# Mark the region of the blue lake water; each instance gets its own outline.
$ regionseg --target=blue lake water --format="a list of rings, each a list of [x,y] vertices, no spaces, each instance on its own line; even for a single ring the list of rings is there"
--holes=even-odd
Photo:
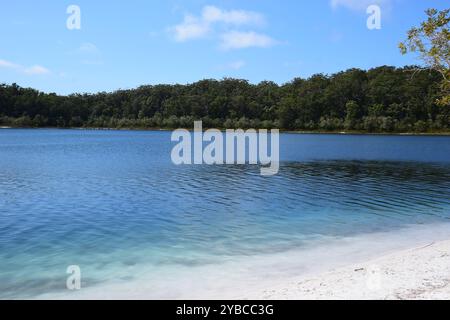
[[[228,263],[237,259],[268,256],[310,246],[319,241],[348,238],[356,235],[396,231],[406,227],[449,223],[450,214],[450,137],[281,134],[280,140],[281,164],[279,174],[271,177],[260,176],[258,166],[242,165],[206,166],[174,166],[169,158],[172,149],[169,132],[64,130],[0,130],[0,298],[27,298],[65,290],[67,265],[81,266],[84,287],[96,287],[118,279],[124,283],[137,280],[144,274],[150,282],[169,269],[172,275],[179,270]]]

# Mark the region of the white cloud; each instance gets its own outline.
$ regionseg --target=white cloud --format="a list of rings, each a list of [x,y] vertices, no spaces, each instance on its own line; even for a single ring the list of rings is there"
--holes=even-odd
[[[26,67],[9,61],[0,59],[0,68],[8,68],[13,69],[25,74],[30,75],[40,75],[52,73],[48,69],[44,67],[39,65],[35,65],[30,67]]]
[[[26,74],[33,75],[41,75],[48,74],[51,72],[46,68],[45,67],[38,65],[33,66],[28,68],[25,68],[24,71]]]
[[[207,35],[210,29],[209,24],[195,17],[190,15],[186,15],[183,22],[180,24],[175,26],[171,29],[174,34],[175,40],[179,42],[183,42],[188,40],[201,38]]]
[[[204,38],[210,35],[217,35],[224,32],[220,37],[222,40],[222,47],[228,49],[233,49],[251,47],[268,47],[276,42],[267,36],[253,32],[225,31],[231,26],[235,28],[241,26],[261,26],[265,24],[265,19],[263,15],[257,12],[241,10],[224,10],[214,6],[204,6],[200,16],[185,15],[183,22],[168,29],[173,35],[176,42],[184,42],[191,40]]]
[[[235,31],[231,31],[222,35],[221,40],[221,48],[226,50],[233,49],[238,49],[254,47],[266,48],[277,44],[277,41],[268,36],[264,34],[260,34],[252,31],[246,32]]]
[[[228,67],[229,69],[238,70],[242,68],[246,65],[246,62],[242,60],[236,60],[238,61],[234,61],[228,64]]]
[[[80,63],[86,65],[99,65],[103,64],[102,53],[100,49],[94,44],[89,42],[85,42],[80,45],[77,49],[72,52],[68,53],[76,56],[80,59]]]
[[[356,11],[365,11],[369,5],[382,5],[387,4],[392,0],[330,0],[330,4],[333,9],[340,7],[344,7],[351,10]]]
[[[100,53],[100,52],[96,45],[92,43],[82,43],[78,50],[81,53],[97,54]]]
[[[5,68],[11,68],[15,69],[20,67],[20,66],[9,61],[3,60],[0,59],[0,67]]]
[[[241,25],[263,25],[265,22],[264,16],[261,14],[256,12],[241,10],[223,10],[214,6],[204,6],[202,13],[202,20],[209,23],[222,22],[226,24]]]

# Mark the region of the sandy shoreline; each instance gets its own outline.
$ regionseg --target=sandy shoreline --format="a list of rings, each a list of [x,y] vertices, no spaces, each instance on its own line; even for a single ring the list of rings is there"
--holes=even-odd
[[[291,299],[337,299],[369,299],[373,300],[424,299],[450,299],[450,240],[438,242],[433,242],[423,246],[393,253],[365,262],[333,270],[319,275],[299,278],[289,284],[266,290],[260,294],[260,298],[280,300]]]
[[[137,269],[122,270],[126,275],[133,274],[137,276],[134,280],[116,281],[85,287],[78,291],[54,292],[36,296],[35,299],[88,299],[113,300],[117,299],[158,300],[164,299],[179,300],[203,300],[207,299],[228,300],[240,299],[244,300],[351,299],[450,299],[450,224],[416,226],[396,231],[359,235],[332,241],[324,239],[322,243],[302,249],[230,260],[224,263],[210,265],[190,266],[173,265],[151,270],[147,265]]]

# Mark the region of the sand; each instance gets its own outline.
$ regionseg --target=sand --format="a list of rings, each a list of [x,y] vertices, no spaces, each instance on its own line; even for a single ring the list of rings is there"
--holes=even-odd
[[[273,299],[278,300],[283,299],[331,299],[335,300],[348,299],[402,300],[431,299],[450,299],[450,241],[442,241],[428,244],[424,246],[393,253],[365,262],[334,270],[314,276],[299,278],[287,284],[265,290],[260,295],[260,299]]]
[[[43,293],[34,298],[41,299],[135,299],[141,300],[152,299],[198,300],[211,299],[291,300],[304,299],[372,299],[376,300],[389,299],[450,299],[450,224],[416,226],[384,232],[357,235],[338,239],[324,239],[311,246],[265,255],[244,256],[240,259],[234,258],[219,264],[193,266],[187,265],[169,265],[152,270],[149,266],[128,266],[122,271],[124,275],[136,274],[134,279],[117,280],[92,286],[87,285],[78,291],[65,291]]]

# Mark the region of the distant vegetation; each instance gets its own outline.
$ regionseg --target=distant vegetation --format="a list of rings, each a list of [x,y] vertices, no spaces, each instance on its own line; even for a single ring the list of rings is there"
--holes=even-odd
[[[288,130],[327,131],[349,130],[371,132],[423,132],[450,131],[450,107],[439,102],[442,89],[442,75],[432,69],[417,73],[417,67],[398,68],[383,66],[366,71],[352,69],[329,76],[319,74],[306,79],[297,78],[283,86],[267,81],[252,85],[248,81],[234,79],[204,80],[188,85],[166,85],[144,86],[131,90],[121,90],[111,93],[60,95],[43,93],[33,89],[22,88],[16,85],[0,85],[0,126],[29,127],[55,127],[142,128],[192,128],[194,120],[203,120],[204,127],[225,128],[278,128]]]
[[[142,128],[192,128],[194,120],[203,120],[204,127],[225,128],[278,128],[288,130],[322,131],[403,132],[450,132],[450,9],[442,10],[428,9],[426,21],[408,31],[407,39],[398,45],[402,54],[413,53],[418,54],[423,63],[423,67],[414,66],[399,68],[384,66],[368,70],[352,69],[331,75],[318,74],[306,79],[297,78],[281,86],[273,82],[265,81],[255,85],[240,79],[204,80],[188,85],[166,85],[144,86],[131,90],[120,90],[112,93],[78,94],[63,96],[42,93],[33,89],[21,88],[15,84],[9,85],[0,85],[0,126],[29,127],[49,127]]]

